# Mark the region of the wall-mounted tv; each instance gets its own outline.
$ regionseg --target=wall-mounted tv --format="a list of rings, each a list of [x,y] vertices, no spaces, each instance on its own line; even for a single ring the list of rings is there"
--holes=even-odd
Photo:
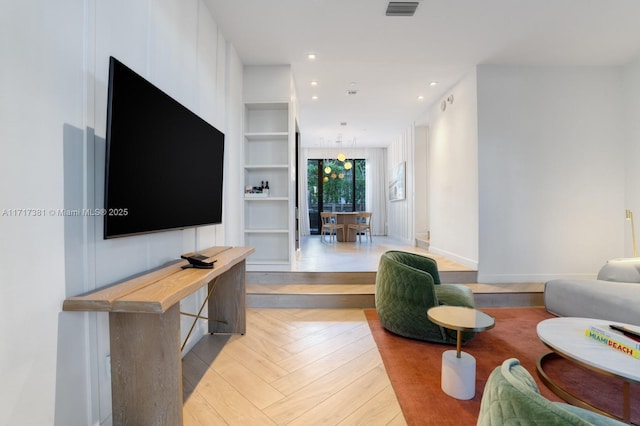
[[[119,61],[110,57],[107,116],[104,239],[221,223],[224,155],[224,134]]]

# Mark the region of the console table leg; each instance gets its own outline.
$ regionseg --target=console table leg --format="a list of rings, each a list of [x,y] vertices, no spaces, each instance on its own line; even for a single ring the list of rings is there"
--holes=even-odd
[[[163,314],[140,313],[125,313],[113,312],[109,314],[110,328],[113,425],[182,425],[183,396],[182,383],[182,367],[180,349],[180,323],[179,304],[175,304]]]
[[[245,275],[245,260],[235,265],[229,270],[217,278],[216,287],[208,301],[209,333],[228,333],[245,334],[246,330],[246,298]],[[209,286],[214,285],[210,282]]]

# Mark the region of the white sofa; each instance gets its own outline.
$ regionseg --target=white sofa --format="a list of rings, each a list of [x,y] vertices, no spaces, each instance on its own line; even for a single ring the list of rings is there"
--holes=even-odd
[[[611,259],[600,270],[596,280],[582,280],[560,279],[552,280],[545,283],[544,294],[545,309],[556,315],[565,316],[595,318],[632,324],[640,326],[640,258]]]

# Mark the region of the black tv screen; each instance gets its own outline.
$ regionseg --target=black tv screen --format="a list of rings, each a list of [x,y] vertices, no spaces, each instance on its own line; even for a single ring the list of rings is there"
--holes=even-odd
[[[192,112],[119,61],[110,57],[107,116],[104,239],[110,238],[221,223],[224,151],[224,134]]]

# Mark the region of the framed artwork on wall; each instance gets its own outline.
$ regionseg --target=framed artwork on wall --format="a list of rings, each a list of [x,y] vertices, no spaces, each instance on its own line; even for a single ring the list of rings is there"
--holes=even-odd
[[[405,200],[405,186],[406,162],[401,162],[394,169],[390,179],[389,186],[389,200],[392,201]]]

